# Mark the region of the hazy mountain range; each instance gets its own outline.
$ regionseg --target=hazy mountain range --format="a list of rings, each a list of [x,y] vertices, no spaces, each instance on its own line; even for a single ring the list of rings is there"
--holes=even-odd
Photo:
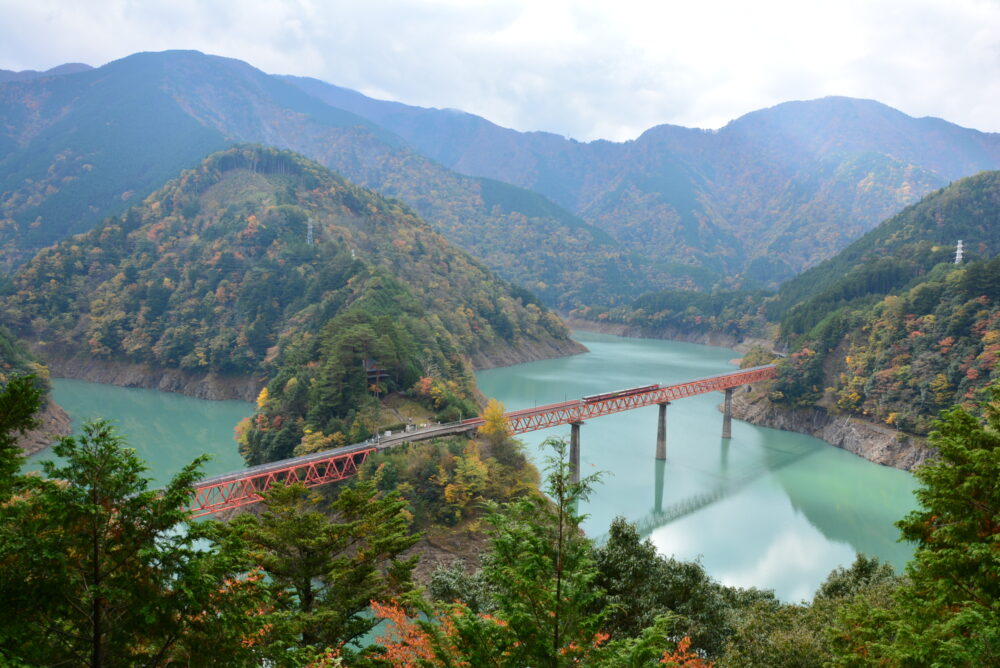
[[[240,61],[190,52],[140,53],[92,70],[77,65],[27,77],[9,73],[0,87],[0,237],[8,267],[21,261],[37,247],[91,227],[104,216],[137,201],[180,170],[232,142],[253,142],[296,150],[356,182],[407,202],[439,231],[505,277],[532,289],[550,304],[610,303],[664,287],[710,287],[714,285],[774,285],[827,257],[908,204],[959,177],[1000,166],[1000,137],[929,118],[916,119],[873,101],[839,98],[787,103],[748,114],[715,131],[658,125],[633,141],[581,143],[552,134],[515,132],[461,111],[426,109],[370,99],[356,92],[314,80],[268,75]]]
[[[903,207],[949,181],[1000,165],[1000,136],[959,127],[936,118],[915,119],[875,101],[833,97],[807,102],[790,102],[743,116],[715,132],[665,125],[652,128],[634,141],[581,143],[548,133],[523,133],[497,126],[482,118],[452,110],[427,109],[373,100],[358,93],[315,80],[288,77],[304,90],[339,108],[350,110],[395,132],[422,153],[459,172],[498,179],[536,190],[605,230],[629,247],[699,257],[705,264],[739,272],[755,265],[764,269],[779,259],[795,272],[818,261]]]

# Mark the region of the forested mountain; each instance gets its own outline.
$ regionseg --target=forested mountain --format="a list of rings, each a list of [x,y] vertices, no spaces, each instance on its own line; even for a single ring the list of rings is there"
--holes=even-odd
[[[296,149],[358,183],[407,202],[435,228],[512,281],[525,285],[549,303],[569,307],[592,304],[612,305],[656,289],[772,285],[825,258],[907,204],[954,179],[1000,165],[1000,139],[933,119],[915,119],[872,101],[835,98],[785,104],[746,115],[716,132],[662,125],[629,142],[578,142],[547,133],[519,133],[459,111],[424,109],[374,100],[315,80],[269,76],[242,62],[188,51],[137,54],[98,68],[0,83],[0,238],[8,267],[49,242],[89,228],[106,215],[119,212],[191,162],[236,140]]]
[[[579,298],[604,300],[622,292],[635,294],[654,271],[644,274],[636,259],[605,234],[536,193],[496,181],[462,176],[410,149],[400,137],[361,117],[324,103],[276,77],[269,76],[243,62],[186,51],[137,54],[95,69],[73,74],[0,84],[0,237],[7,267],[15,264],[43,245],[90,228],[109,213],[118,213],[197,160],[238,140],[297,150],[359,183],[404,200],[454,242],[485,260],[489,266],[554,303]]]
[[[1000,253],[1000,229],[994,224],[1000,208],[1000,172],[985,172],[975,176],[960,180],[928,196],[889,219],[830,259],[786,282],[778,292],[778,298],[770,308],[772,314],[783,318],[785,337],[793,337],[805,333],[827,314],[850,301],[868,296],[893,293],[927,272],[938,263],[953,260],[958,240],[963,240],[966,259],[989,259]]]
[[[422,153],[460,172],[499,179],[539,191],[604,230],[629,248],[642,249],[654,255],[698,264],[718,272],[743,272],[744,284],[773,284],[829,256],[906,205],[953,180],[1000,166],[1000,136],[967,129],[933,118],[914,118],[874,101],[834,97],[805,102],[791,102],[747,114],[715,132],[664,125],[650,129],[634,141],[581,143],[548,133],[523,133],[497,126],[482,118],[453,110],[425,109],[377,100],[315,80],[288,77],[302,89],[335,106],[355,112],[395,132]]]
[[[29,256],[32,251],[69,235],[89,229],[110,212],[116,212],[139,200],[180,170],[227,144],[223,134],[196,121],[182,110],[158,84],[156,74],[139,65],[148,59],[118,61],[101,68],[67,75],[10,82],[0,85],[0,242],[3,248],[3,263],[7,268]]]
[[[471,360],[487,365],[493,357],[507,361],[578,351],[560,320],[522,291],[496,278],[477,261],[452,246],[403,204],[360,188],[301,156],[268,148],[240,146],[211,156],[120,216],[112,216],[90,231],[40,252],[12,277],[3,306],[12,324],[46,354],[135,362],[192,372],[282,378],[271,399],[282,400],[282,391],[294,394],[293,418],[305,417],[324,431],[351,431],[354,408],[369,394],[408,390],[419,382],[444,389],[434,408],[444,411],[455,402],[468,413],[475,410]],[[288,456],[297,439],[282,450],[262,456]]]
[[[27,375],[35,375],[39,378],[39,382],[47,388],[48,384],[48,372],[35,355],[29,351],[25,344],[16,337],[5,327],[0,326],[0,385],[5,385],[12,378]]]
[[[1000,230],[995,223],[1000,207],[1000,172],[987,172],[959,181],[931,195],[880,225],[837,255],[786,284],[770,307],[782,320],[781,334],[793,351],[771,399],[801,405],[818,405],[887,422],[909,431],[924,433],[940,410],[955,403],[974,405],[987,385],[997,378],[1000,356]],[[967,253],[962,264],[953,263],[957,241],[962,239]]]
[[[42,71],[30,70],[16,71],[0,69],[0,82],[17,81],[24,81],[33,79],[71,74],[86,71],[92,69],[91,66],[81,63],[67,63]]]

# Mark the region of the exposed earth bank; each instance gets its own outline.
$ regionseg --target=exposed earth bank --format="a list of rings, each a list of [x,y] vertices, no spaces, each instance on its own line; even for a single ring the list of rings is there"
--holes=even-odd
[[[768,349],[772,348],[773,342],[762,338],[739,338],[719,332],[694,332],[671,328],[660,328],[652,329],[618,323],[601,322],[565,317],[564,321],[570,329],[627,337],[669,340],[729,348],[744,352],[754,345],[759,345]]]
[[[237,399],[247,401],[254,401],[267,379],[248,376],[224,376],[213,373],[196,373],[173,369],[166,369],[149,365],[109,360],[101,360],[79,356],[62,356],[40,351],[53,377],[70,378],[125,387],[146,388],[169,392],[175,392],[202,399],[217,400]]]
[[[553,338],[542,341],[525,341],[515,346],[499,346],[491,350],[478,353],[472,356],[473,366],[478,370],[515,365],[527,362],[570,356],[587,352],[587,348],[577,341],[570,339],[561,340]]]
[[[758,425],[806,434],[853,453],[875,463],[910,471],[934,454],[935,450],[929,447],[924,439],[849,416],[834,416],[819,408],[807,408],[791,409],[779,407],[767,400],[766,393],[742,388],[733,394],[733,417]]]
[[[18,444],[26,455],[30,455],[43,449],[61,437],[71,434],[71,420],[68,414],[50,398],[37,416],[40,421],[39,427],[26,433],[18,438]]]
[[[179,393],[201,399],[254,401],[267,382],[267,378],[242,375],[228,376],[211,373],[199,373],[120,361],[96,359],[80,355],[64,355],[35,347],[36,351],[43,357],[53,376],[127,387],[146,388]],[[477,354],[471,359],[476,369],[483,369],[513,365],[525,362],[579,354],[587,351],[583,345],[571,339],[561,340],[551,339],[544,341],[531,341],[515,346],[498,347]]]

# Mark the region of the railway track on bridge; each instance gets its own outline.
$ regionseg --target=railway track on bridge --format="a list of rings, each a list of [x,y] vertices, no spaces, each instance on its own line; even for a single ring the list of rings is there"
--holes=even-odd
[[[457,422],[381,436],[374,440],[327,451],[251,467],[238,471],[204,479],[194,486],[191,510],[195,518],[255,503],[274,485],[298,482],[311,487],[344,480],[357,474],[369,456],[379,450],[407,443],[474,431],[484,424],[484,419],[478,417]],[[509,412],[505,415],[513,435],[569,424],[577,426],[585,420],[653,405],[664,405],[683,398],[716,391],[724,391],[775,377],[776,365],[766,365],[670,385],[650,385],[588,396],[578,399]]]

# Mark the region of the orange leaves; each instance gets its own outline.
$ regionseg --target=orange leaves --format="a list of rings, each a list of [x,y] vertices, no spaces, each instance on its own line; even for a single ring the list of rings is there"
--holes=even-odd
[[[240,232],[238,236],[243,239],[251,238],[257,234],[261,224],[255,215],[251,214],[246,218],[246,227]]]
[[[689,650],[691,642],[690,637],[686,636],[678,643],[677,649],[671,653],[665,652],[659,663],[669,666],[680,668],[711,668],[712,664]]]
[[[392,666],[399,668],[415,668],[419,666],[443,666],[448,665],[437,658],[430,635],[411,619],[407,615],[401,606],[393,602],[384,604],[372,601],[371,608],[375,616],[385,619],[387,623],[385,635],[379,637],[378,642],[385,648],[385,657]],[[447,634],[449,630],[446,626],[443,630]]]
[[[426,376],[421,378],[413,385],[413,391],[418,395],[422,397],[430,397],[433,384],[432,378]]]
[[[146,238],[150,241],[157,241],[160,232],[168,225],[166,219],[162,219],[157,222],[149,226],[146,231]]]

